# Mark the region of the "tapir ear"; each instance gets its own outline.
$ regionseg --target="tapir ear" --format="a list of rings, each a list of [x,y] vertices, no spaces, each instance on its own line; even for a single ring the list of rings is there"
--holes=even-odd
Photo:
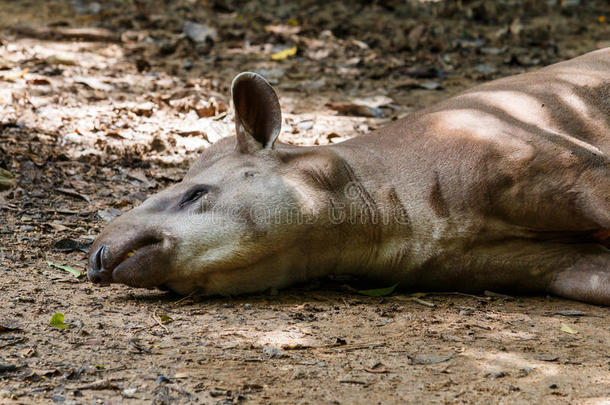
[[[262,76],[251,72],[242,72],[234,78],[231,91],[235,110],[235,119],[238,150],[244,153],[250,153],[263,148],[271,149],[280,132],[281,126],[281,112],[278,98],[274,90]]]

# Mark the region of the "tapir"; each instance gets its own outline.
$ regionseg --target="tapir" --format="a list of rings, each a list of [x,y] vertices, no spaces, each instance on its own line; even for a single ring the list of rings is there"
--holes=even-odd
[[[223,295],[258,292],[332,275],[349,275],[385,286],[397,283],[404,289],[419,291],[510,291],[517,294],[548,294],[610,307],[610,63],[610,47],[534,71],[486,83],[364,135],[333,145],[302,147],[277,142],[282,120],[278,96],[260,75],[246,71],[235,77],[231,86],[237,135],[222,139],[202,152],[182,181],[163,190],[109,224],[91,245],[88,276],[94,284],[122,283],[132,287],[159,288],[182,294]]]

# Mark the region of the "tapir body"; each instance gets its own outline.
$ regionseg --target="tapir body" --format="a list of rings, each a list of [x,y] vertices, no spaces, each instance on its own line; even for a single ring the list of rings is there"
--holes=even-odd
[[[261,291],[332,274],[353,274],[415,290],[447,290],[474,291],[486,289],[524,293],[546,293],[602,305],[610,305],[610,112],[610,47],[535,71],[486,83],[398,121],[387,127],[332,146],[298,147],[275,142],[282,124],[279,103],[273,89],[258,74],[241,73],[232,85],[237,136],[223,139],[204,151],[181,182],[155,195],[108,226],[91,247],[89,279],[99,283],[117,282],[136,287],[159,287],[185,294],[192,292],[225,295]]]

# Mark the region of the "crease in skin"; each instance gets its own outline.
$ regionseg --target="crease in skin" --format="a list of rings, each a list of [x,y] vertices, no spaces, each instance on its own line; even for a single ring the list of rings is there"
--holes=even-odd
[[[547,123],[551,121],[550,116],[543,106],[545,104],[541,102],[535,97],[519,91],[495,90],[497,91],[476,91],[467,93],[463,97],[467,99],[473,99],[500,109],[517,120],[533,125],[540,126],[541,123]]]
[[[604,82],[594,75],[583,71],[578,69],[571,69],[569,70],[561,71],[556,74],[556,79],[569,83],[575,86],[582,87],[586,86],[595,87],[602,85]]]
[[[556,130],[551,118],[543,109],[541,103],[534,97],[517,92],[502,91],[471,92],[462,97],[472,99],[500,109],[513,119],[538,128],[543,131],[561,138],[565,142],[586,150],[593,154],[603,155],[602,151],[597,147],[572,136]],[[449,129],[464,129],[483,139],[491,136],[496,137],[500,132],[497,128],[515,128],[499,118],[491,115],[483,115],[480,110],[471,109],[465,110],[443,110],[442,125]],[[526,144],[516,139],[509,131],[504,131],[505,137],[504,146],[513,142],[516,150],[520,148]],[[587,111],[586,105],[578,96],[570,95],[572,100],[580,110]],[[473,119],[478,119],[480,123],[479,127],[474,129],[470,127]],[[488,133],[487,128],[495,128],[493,133]]]

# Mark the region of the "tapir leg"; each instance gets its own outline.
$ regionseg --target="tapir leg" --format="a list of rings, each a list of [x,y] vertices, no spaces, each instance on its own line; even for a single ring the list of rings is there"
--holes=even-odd
[[[493,257],[487,256],[491,263],[501,267],[509,266],[512,270],[506,280],[513,285],[518,286],[526,292],[530,286],[540,286],[548,293],[562,297],[594,304],[610,306],[610,250],[599,244],[594,243],[582,244],[573,244],[537,241],[516,241],[495,249]],[[504,255],[498,252],[505,251]]]
[[[430,261],[417,271],[411,272],[402,284],[416,289],[477,291],[488,290],[507,291],[538,294],[544,292],[570,299],[601,305],[610,305],[610,250],[600,244],[594,243],[564,243],[523,239],[481,242],[459,255],[447,254]]]
[[[585,256],[566,269],[557,272],[552,279],[549,286],[549,292],[553,294],[567,298],[600,305],[610,306],[610,254],[598,255]]]

